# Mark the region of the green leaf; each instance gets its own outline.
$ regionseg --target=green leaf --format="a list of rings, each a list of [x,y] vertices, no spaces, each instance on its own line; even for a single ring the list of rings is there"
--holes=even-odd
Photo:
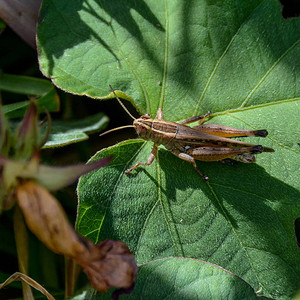
[[[78,188],[80,205],[77,226],[81,233],[96,242],[107,238],[124,240],[135,254],[138,263],[144,263],[159,258],[170,256],[192,257],[210,261],[223,267],[240,276],[263,294],[267,295],[291,295],[298,285],[299,271],[299,253],[294,236],[294,219],[299,216],[299,191],[270,175],[263,167],[257,164],[249,165],[228,166],[218,163],[201,163],[197,165],[211,177],[210,183],[205,183],[189,164],[180,160],[165,150],[160,150],[156,161],[149,167],[139,168],[129,176],[124,175],[124,170],[138,161],[144,161],[151,150],[151,145],[142,141],[128,141],[100,152],[93,159],[98,159],[112,154],[116,156],[114,161],[107,167],[81,178]],[[268,165],[269,158],[259,161]]]
[[[97,114],[93,115],[82,120],[70,121],[63,121],[53,120],[51,127],[51,132],[48,139],[46,144],[45,144],[44,148],[49,148],[63,146],[82,141],[88,139],[88,135],[94,132],[103,130],[107,125],[109,120],[107,116],[102,113]]]
[[[167,258],[161,260],[155,261],[144,265],[139,268],[139,273],[133,292],[128,295],[122,295],[121,299],[229,299],[233,300],[248,299],[256,299],[258,298],[252,288],[245,282],[233,274],[215,265],[205,262],[193,259],[183,258]],[[102,295],[100,299],[111,299],[110,294]]]
[[[248,299],[258,299],[252,288],[244,281],[228,271],[217,266],[203,261],[186,258],[167,258],[148,263],[140,267],[137,280],[133,291],[127,295],[122,293],[121,299],[198,299],[229,299],[233,300]],[[104,294],[98,294],[93,289],[71,298],[72,300],[95,299],[112,299],[111,292]]]
[[[0,73],[0,90],[11,92],[11,93],[22,94],[33,96],[38,96],[36,102],[40,112],[44,112],[45,108],[49,111],[58,111],[59,107],[59,99],[54,87],[52,83],[48,80],[35,78],[33,77],[15,75]],[[11,104],[3,105],[3,111],[7,117],[12,118],[23,117],[26,110],[28,106],[30,101],[23,101]]]
[[[68,1],[45,1],[42,8],[38,34],[38,42],[41,69],[60,87],[71,92],[98,98],[107,98],[110,92],[108,84],[128,95],[122,97],[132,102],[141,113],[149,113],[154,117],[158,107],[162,107],[166,120],[177,121],[211,110],[213,114],[210,122],[245,129],[268,129],[268,138],[248,138],[244,140],[274,148],[276,153],[265,153],[258,155],[256,164],[231,166],[218,163],[198,162],[198,167],[211,178],[206,184],[187,162],[182,161],[161,147],[152,166],[136,168],[128,177],[123,172],[139,161],[146,162],[153,144],[139,140],[124,142],[95,154],[93,160],[112,154],[116,157],[110,166],[83,177],[78,185],[79,201],[77,229],[96,242],[105,238],[120,239],[127,243],[135,254],[139,264],[170,256],[191,257],[214,263],[236,274],[262,295],[278,299],[291,298],[299,287],[300,277],[300,253],[295,239],[294,222],[300,215],[299,171],[300,135],[299,115],[300,85],[297,79],[300,74],[300,20],[283,21],[279,2],[275,0],[257,1],[153,1],[91,1],[77,2],[70,5]]]

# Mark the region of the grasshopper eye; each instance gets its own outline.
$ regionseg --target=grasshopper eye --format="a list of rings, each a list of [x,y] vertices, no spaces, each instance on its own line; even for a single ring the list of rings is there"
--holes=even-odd
[[[149,114],[146,114],[140,117],[143,119],[150,119],[151,118]]]

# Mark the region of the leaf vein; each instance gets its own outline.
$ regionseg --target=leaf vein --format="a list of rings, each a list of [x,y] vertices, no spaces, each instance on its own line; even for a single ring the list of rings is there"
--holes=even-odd
[[[246,248],[243,244],[231,221],[229,217],[220,200],[212,187],[210,183],[207,184],[213,196],[221,209],[223,214],[227,221],[231,226],[232,230],[234,233],[241,247],[241,249],[243,249],[245,253],[245,257],[246,257],[252,269],[253,273],[255,276],[258,282],[260,283],[258,278],[258,274],[256,274],[254,267],[246,250]]]
[[[254,105],[247,107],[241,107],[233,109],[229,109],[224,111],[218,112],[211,114],[211,116],[216,116],[228,114],[230,113],[241,112],[248,110],[256,109],[258,108],[270,106],[275,105],[280,105],[278,104],[293,102],[300,101],[300,97],[296,97],[296,98],[285,99],[272,102],[265,103],[261,104]]]
[[[199,109],[202,102],[210,84],[214,76],[215,75],[220,64],[223,59],[228,52],[228,51],[236,38],[243,27],[244,24],[250,19],[254,13],[254,11],[257,9],[254,9],[251,14],[249,14],[248,18],[246,18],[244,22],[240,24],[240,25],[236,32],[232,37],[227,46],[220,57],[216,63],[214,68],[208,79],[200,97],[197,105],[193,115],[198,115],[199,113]]]
[[[176,248],[177,252],[176,251],[175,255],[179,256],[184,256],[184,253],[179,233],[175,224],[175,223],[170,205],[169,199],[166,196],[166,201],[163,201],[162,197],[161,184],[161,170],[159,162],[159,157],[156,158],[157,173],[157,177],[158,181],[157,185],[158,189],[158,201],[160,202],[161,206],[161,210],[167,226],[174,248]],[[166,209],[167,207],[168,209],[170,217],[171,215],[171,220],[168,220]],[[176,236],[175,238],[174,236],[174,232]]]
[[[247,103],[251,97],[254,93],[259,87],[266,79],[272,71],[279,63],[284,57],[286,57],[291,50],[296,47],[296,46],[300,41],[300,39],[299,39],[281,55],[267,71],[265,74],[253,89],[252,89],[243,102],[240,107],[245,107]]]

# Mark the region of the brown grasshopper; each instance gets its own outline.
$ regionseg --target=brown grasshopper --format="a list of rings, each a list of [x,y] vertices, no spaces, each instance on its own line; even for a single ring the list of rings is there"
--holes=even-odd
[[[147,140],[154,142],[153,148],[148,158],[147,162],[139,162],[129,169],[124,172],[128,174],[141,165],[151,165],[157,154],[159,144],[164,146],[165,148],[181,159],[191,163],[196,170],[206,182],[209,178],[198,169],[195,160],[206,161],[220,161],[228,159],[228,158],[247,163],[255,162],[255,158],[254,154],[265,152],[273,152],[275,151],[271,148],[230,139],[232,137],[240,137],[251,136],[266,137],[268,134],[267,130],[245,130],[214,124],[203,124],[205,119],[211,114],[209,110],[205,115],[194,116],[179,123],[164,120],[162,109],[158,109],[155,119],[153,119],[147,114],[136,119],[130,114],[116,94],[112,87],[110,86],[116,98],[128,114],[134,119],[133,124],[116,128],[105,132],[99,135],[101,136],[105,134],[122,128],[133,127],[141,138]],[[199,125],[191,127],[185,125],[199,120]]]

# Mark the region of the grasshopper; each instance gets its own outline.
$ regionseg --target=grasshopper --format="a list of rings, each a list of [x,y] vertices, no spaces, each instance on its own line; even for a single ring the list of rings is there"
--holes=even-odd
[[[153,148],[148,158],[147,162],[138,162],[132,167],[126,170],[124,174],[128,174],[141,165],[151,165],[157,154],[159,145],[163,145],[168,150],[181,159],[191,163],[196,171],[206,182],[210,179],[200,171],[197,166],[195,160],[204,161],[222,161],[229,158],[246,163],[256,162],[254,154],[258,154],[264,152],[273,152],[275,151],[271,148],[230,139],[233,137],[242,137],[249,136],[266,137],[268,134],[267,130],[245,130],[214,124],[203,124],[211,112],[209,111],[205,114],[189,118],[179,123],[164,120],[162,109],[159,108],[155,118],[153,119],[147,114],[143,115],[137,119],[132,116],[118,97],[110,85],[111,90],[118,101],[124,109],[133,119],[133,125],[128,125],[120,127],[104,132],[100,136],[119,129],[133,127],[138,135],[143,139],[152,141],[154,144]],[[200,122],[199,125],[192,127],[186,125],[196,121]]]

